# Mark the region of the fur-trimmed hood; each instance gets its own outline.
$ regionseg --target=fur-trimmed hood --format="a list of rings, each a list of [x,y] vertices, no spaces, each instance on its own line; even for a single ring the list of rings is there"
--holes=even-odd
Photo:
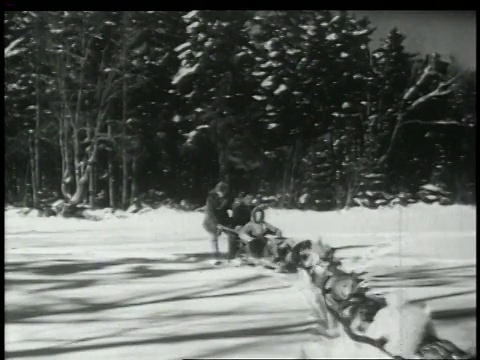
[[[251,215],[251,221],[255,223],[257,223],[265,221],[265,212],[262,206],[257,206],[252,210]],[[255,216],[256,213],[260,213],[262,214],[262,218],[260,221],[256,221]]]

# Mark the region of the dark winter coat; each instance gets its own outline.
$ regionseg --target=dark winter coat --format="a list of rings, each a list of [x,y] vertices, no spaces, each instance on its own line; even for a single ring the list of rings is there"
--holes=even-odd
[[[220,197],[216,190],[212,190],[209,194],[207,198],[206,206],[205,211],[205,216],[203,224],[204,227],[209,233],[214,234],[217,232],[217,225],[230,226],[230,218],[227,210],[228,210],[230,204],[228,198],[224,197]]]
[[[251,214],[253,210],[256,207],[253,205],[248,205],[243,202],[238,202],[240,203],[235,204],[232,209],[231,226],[233,227],[246,225],[250,220]]]

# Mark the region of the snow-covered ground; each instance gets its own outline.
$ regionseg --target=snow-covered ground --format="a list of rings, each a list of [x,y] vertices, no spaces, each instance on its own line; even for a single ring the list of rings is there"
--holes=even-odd
[[[6,316],[6,358],[119,359],[154,359],[262,357],[298,358],[303,343],[312,340],[313,318],[308,304],[293,283],[296,275],[272,276],[266,271],[250,268],[212,268],[208,262],[210,245],[201,224],[203,214],[161,209],[123,219],[114,218],[96,222],[74,219],[24,217],[15,209],[5,210],[6,230],[5,252]],[[349,268],[368,272],[371,285],[378,291],[387,291],[396,287],[406,288],[411,299],[426,300],[433,312],[439,334],[466,349],[476,343],[476,207],[420,205],[378,210],[355,209],[327,213],[277,210],[267,210],[267,220],[281,228],[287,236],[315,239],[321,236],[324,241],[340,249],[338,254]]]

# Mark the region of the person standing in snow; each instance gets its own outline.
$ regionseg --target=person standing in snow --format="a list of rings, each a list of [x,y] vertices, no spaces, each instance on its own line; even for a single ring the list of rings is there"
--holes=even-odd
[[[250,217],[252,212],[255,207],[254,202],[254,198],[252,195],[248,194],[244,196],[241,193],[235,201],[232,207],[232,212],[231,219],[230,223],[233,229],[238,230],[245,225],[250,221]],[[239,245],[238,243],[239,239],[237,234],[233,232],[229,232],[228,235],[229,245],[229,249],[228,254],[229,260],[233,260],[238,252]]]
[[[213,249],[213,255],[216,263],[220,262],[220,255],[218,243],[218,237],[220,233],[217,225],[230,226],[230,217],[228,213],[230,202],[228,198],[228,191],[229,189],[227,184],[223,182],[219,182],[212,191],[208,194],[205,211],[205,217],[203,223],[203,227],[208,233],[210,235]]]

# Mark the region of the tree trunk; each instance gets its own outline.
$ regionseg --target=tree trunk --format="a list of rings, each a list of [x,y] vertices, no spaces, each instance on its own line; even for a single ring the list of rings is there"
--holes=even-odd
[[[108,154],[108,175],[109,197],[109,206],[113,209],[115,209],[115,181],[113,163],[113,153],[112,155],[113,150],[111,150]],[[108,135],[109,139],[112,139],[112,132],[111,125],[109,122],[108,127]]]
[[[218,147],[219,175],[219,179],[224,182],[229,183],[227,167],[226,161],[227,162],[226,156],[226,152],[220,144]]]
[[[80,155],[80,148],[78,137],[78,132],[74,127],[72,132],[73,152],[73,160],[74,166],[75,182],[77,185],[80,181],[81,175],[81,167],[80,162],[81,164]]]
[[[36,181],[35,162],[34,151],[33,140],[31,135],[29,135],[29,143],[30,163],[31,173],[32,193],[33,207],[36,208],[40,207],[39,206],[38,197],[38,190],[36,185]]]
[[[128,205],[128,178],[129,174],[128,169],[128,158],[125,149],[122,149],[122,174],[123,172],[122,181],[122,204],[125,209]],[[123,145],[124,147],[127,145]]]
[[[36,82],[36,117],[35,121],[34,144],[34,151],[35,173],[35,185],[38,191],[41,189],[40,161],[40,146],[39,142],[40,134],[40,87],[38,67],[37,68],[35,84]]]
[[[124,12],[122,25],[123,29],[122,63],[122,70],[123,74],[122,85],[122,168],[123,172],[122,187],[122,204],[125,209],[128,205],[128,167],[127,144],[126,134],[127,116],[127,81],[126,74],[127,52],[127,30],[128,12]]]
[[[108,167],[108,173],[109,181],[108,179],[109,189],[109,206],[113,209],[115,209],[115,180],[113,170],[113,163],[111,154],[109,154]]]
[[[282,203],[281,207],[283,208],[285,206],[286,198],[286,188],[288,173],[288,166],[286,165],[285,164],[283,177],[282,192]],[[286,163],[287,165],[287,162]]]
[[[397,116],[397,118],[394,129],[391,136],[390,140],[389,145],[384,155],[380,158],[379,163],[381,165],[386,165],[388,160],[390,160],[390,157],[397,140],[400,133],[400,130],[402,126],[404,113],[403,114],[400,109],[400,113]]]
[[[285,161],[284,170],[282,192],[282,207],[284,207],[286,202],[287,195],[288,181],[288,175],[289,173],[292,168],[292,159],[294,151],[294,147],[291,147],[288,152],[287,159],[287,161]]]
[[[64,116],[63,112],[61,112],[58,118],[58,135],[59,147],[62,164],[62,175],[66,170],[66,161],[65,150],[64,139],[63,120],[64,122],[63,116]]]
[[[346,198],[344,206],[346,209],[350,208],[353,202],[353,199],[357,192],[358,181],[360,176],[359,171],[358,169],[352,169],[352,171],[347,176],[347,189]]]
[[[89,177],[84,175],[87,171],[87,165],[82,165],[80,151],[79,130],[80,126],[82,102],[83,102],[83,95],[85,76],[85,71],[86,63],[89,53],[89,45],[87,45],[86,34],[86,30],[82,22],[81,37],[81,48],[84,55],[82,59],[79,77],[79,85],[77,95],[75,112],[71,124],[73,129],[72,133],[73,137],[74,159],[74,165],[76,184],[76,190],[71,199],[74,205],[76,205],[83,200],[84,190],[83,188]]]
[[[340,201],[339,196],[340,198],[339,189],[340,191],[339,167],[338,163],[341,161],[337,157],[335,145],[335,141],[336,133],[337,129],[334,121],[330,126],[331,135],[329,138],[330,160],[333,176],[334,178],[332,179],[334,192],[334,198],[335,204],[336,209],[340,208]]]
[[[27,203],[28,185],[28,178],[30,167],[31,161],[27,161],[27,164],[25,174],[25,179],[23,189],[23,207],[27,207]]]
[[[131,190],[130,205],[134,204],[137,194],[137,183],[136,179],[137,165],[137,160],[138,162],[137,156],[132,157],[131,170]]]
[[[39,79],[40,71],[40,41],[41,37],[40,30],[40,13],[37,13],[35,24],[35,32],[37,51],[35,63],[35,85],[36,107],[34,142],[35,178],[35,185],[37,190],[41,190],[40,158],[40,147],[39,143],[40,133],[40,118],[41,114],[40,93],[40,77]]]
[[[89,173],[89,205],[91,209],[95,209],[95,200],[96,188],[95,190],[96,184],[96,166],[93,164]]]
[[[300,138],[297,134],[297,137],[295,145],[293,152],[292,159],[291,171],[290,180],[290,194],[293,194],[294,192],[295,178],[295,174],[297,162],[298,154],[300,152],[301,142]]]

